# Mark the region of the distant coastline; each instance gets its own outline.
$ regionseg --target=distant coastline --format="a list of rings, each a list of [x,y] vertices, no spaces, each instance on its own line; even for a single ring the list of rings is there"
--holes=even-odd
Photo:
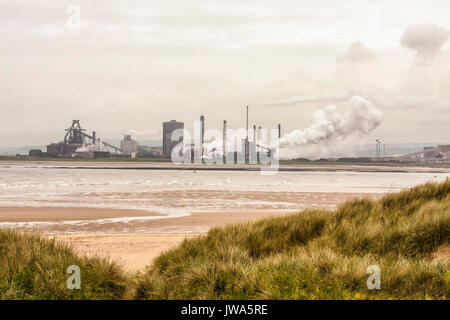
[[[132,159],[128,160],[120,159],[69,159],[65,158],[57,159],[30,159],[26,158],[22,159],[18,159],[13,157],[0,157],[0,166],[8,167],[12,165],[32,167],[39,167],[65,169],[109,169],[132,170],[187,170],[228,171],[260,171],[263,167],[268,168],[267,166],[259,165],[217,164],[176,164],[166,160],[144,159]],[[292,160],[288,161],[281,161],[279,168],[274,170],[286,172],[302,172],[306,171],[319,172],[335,172],[340,171],[363,172],[420,173],[450,173],[450,164],[431,164],[380,162],[367,162],[361,163],[329,161],[303,161]]]

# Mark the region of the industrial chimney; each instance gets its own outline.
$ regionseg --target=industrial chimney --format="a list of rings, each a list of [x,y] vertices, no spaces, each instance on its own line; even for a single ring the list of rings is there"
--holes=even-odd
[[[225,119],[223,122],[223,163],[227,162],[226,161],[226,157],[227,147],[226,149],[227,141],[226,130],[227,126],[227,122]]]
[[[248,126],[249,110],[249,106],[246,106],[246,136],[244,144],[244,151],[245,163],[248,163],[249,157],[249,148],[248,131],[249,127]]]
[[[200,140],[201,150],[201,154],[203,160],[204,152],[204,140],[205,124],[205,120],[203,115],[201,115],[200,117],[201,127]]]

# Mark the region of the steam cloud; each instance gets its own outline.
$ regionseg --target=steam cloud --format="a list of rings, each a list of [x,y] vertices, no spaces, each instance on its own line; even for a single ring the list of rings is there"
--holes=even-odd
[[[266,102],[259,105],[260,106],[286,106],[306,103],[327,102],[340,102],[349,100],[356,92],[352,90],[345,91],[341,90],[335,90],[322,93],[310,95],[299,96]],[[361,42],[353,42],[344,54],[336,58],[337,66],[337,71],[347,71],[354,72],[354,67],[373,60],[375,60],[376,54],[374,53]]]
[[[300,96],[283,99],[272,101],[267,102],[259,105],[260,106],[274,106],[293,105],[303,103],[310,103],[317,102],[332,101],[336,102],[341,101],[346,101],[353,95],[349,92],[345,92],[331,91],[333,92],[328,92],[320,94],[314,95],[304,96]]]
[[[350,107],[349,111],[342,115],[336,111],[336,107],[333,105],[320,110],[313,114],[311,127],[301,130],[295,130],[280,139],[280,156],[285,159],[298,158],[302,158],[317,159],[323,157],[339,157],[352,155],[363,143],[362,138],[371,133],[382,121],[385,115],[373,103],[359,96],[353,96],[350,100]]]
[[[412,50],[416,51],[416,63],[420,64],[425,63],[425,64],[431,62],[439,52],[449,37],[449,31],[443,28],[433,24],[420,24],[409,28],[404,32],[400,40],[401,45]]]
[[[276,106],[291,105],[324,101],[333,102],[345,101],[354,95],[361,95],[371,100],[377,105],[387,109],[400,110],[422,110],[425,106],[439,113],[450,113],[450,100],[447,88],[450,81],[450,76],[447,69],[432,63],[439,54],[450,36],[450,31],[434,24],[419,24],[405,30],[399,40],[402,45],[416,52],[416,56],[412,67],[399,79],[397,85],[390,88],[376,84],[385,81],[385,77],[380,79],[371,75],[375,68],[381,68],[373,65],[362,73],[358,73],[356,67],[374,59],[377,55],[360,42],[352,43],[344,54],[336,58],[338,71],[345,71],[346,80],[352,77],[357,80],[351,85],[347,84],[347,89],[336,90],[314,95],[299,96],[265,103],[261,106]]]

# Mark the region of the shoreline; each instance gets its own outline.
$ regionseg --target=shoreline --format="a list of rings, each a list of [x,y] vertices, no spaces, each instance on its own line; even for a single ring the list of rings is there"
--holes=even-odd
[[[259,171],[263,168],[268,171],[277,172],[343,172],[341,171],[376,173],[450,173],[450,167],[429,167],[389,164],[384,165],[380,164],[353,164],[349,163],[327,164],[282,164],[277,168],[270,169],[269,166],[254,164],[215,164],[211,165],[207,164],[178,164],[170,162],[160,162],[144,161],[140,162],[108,161],[85,161],[63,160],[24,160],[20,161],[14,160],[0,160],[0,167],[9,167],[14,166],[18,167],[31,168],[37,167],[48,169],[89,169],[93,170],[97,169],[104,170],[191,170],[208,171]]]
[[[262,217],[275,216],[300,212],[306,209],[333,209],[346,201],[357,198],[363,198],[378,199],[386,193],[324,192],[276,192],[254,191],[227,192],[217,191],[195,190],[191,192],[183,192],[183,199],[201,199],[212,202],[219,198],[223,201],[250,201],[252,205],[237,205],[233,207],[213,208],[198,210],[195,206],[181,210],[177,207],[168,207],[168,211],[176,209],[173,213],[158,212],[154,210],[149,210],[102,208],[75,206],[59,207],[45,206],[44,202],[41,207],[12,207],[0,206],[0,227],[35,228],[39,231],[49,234],[74,233],[112,233],[116,234],[131,233],[153,234],[164,233],[202,233],[215,226],[239,222],[250,221]],[[160,198],[169,200],[178,196],[178,191],[167,191],[140,195],[143,198]],[[123,199],[128,195],[120,194]]]
[[[222,210],[203,212],[191,212],[181,216],[170,216],[151,212],[141,211],[136,214],[135,210],[84,208],[61,208],[7,207],[0,207],[0,227],[14,227],[18,229],[34,229],[44,234],[52,235],[65,234],[115,234],[119,235],[128,234],[178,234],[205,233],[212,227],[235,223],[251,221],[271,216],[279,216],[296,213],[301,210],[271,209]],[[60,214],[69,219],[54,219],[56,214]],[[15,221],[11,221],[11,213],[18,214]],[[80,220],[80,218],[90,214],[88,219]],[[39,218],[33,217],[36,212]],[[48,211],[48,215],[44,215]]]

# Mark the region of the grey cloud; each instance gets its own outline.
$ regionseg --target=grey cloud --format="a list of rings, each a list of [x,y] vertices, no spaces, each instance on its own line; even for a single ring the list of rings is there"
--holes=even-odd
[[[450,32],[447,30],[435,24],[418,24],[405,30],[400,39],[401,46],[414,50],[417,54],[416,59],[416,63],[429,63],[438,53],[449,38]]]

